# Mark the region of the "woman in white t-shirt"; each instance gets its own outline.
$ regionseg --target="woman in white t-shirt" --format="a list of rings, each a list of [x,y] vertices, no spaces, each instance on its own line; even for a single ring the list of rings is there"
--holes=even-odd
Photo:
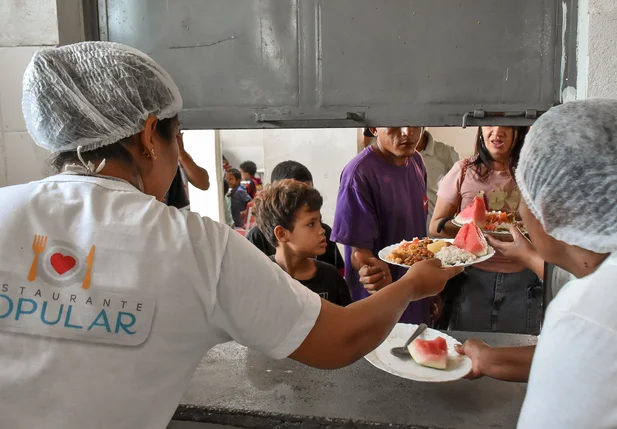
[[[617,149],[617,101],[596,99],[572,102],[553,108],[538,120],[527,137],[517,172],[517,181],[524,200],[521,206],[521,213],[533,245],[517,231],[513,231],[515,238],[513,243],[490,242],[509,256],[518,260],[540,275],[545,260],[558,266],[578,277],[562,288],[548,308],[537,347],[492,348],[477,340],[469,340],[458,350],[472,358],[473,366],[472,379],[484,375],[507,381],[530,381],[518,425],[519,428],[594,428],[607,429],[617,427],[617,397],[614,392],[617,374],[617,319],[614,312],[617,307]]]
[[[403,279],[363,301],[344,308],[326,302],[291,278],[251,244],[227,226],[162,203],[178,167],[178,114],[183,104],[178,89],[168,74],[145,54],[122,45],[103,42],[89,42],[38,51],[27,68],[23,83],[23,111],[28,130],[35,143],[54,153],[54,166],[62,173],[40,181],[0,189],[0,398],[0,428],[165,428],[205,351],[231,339],[278,359],[288,356],[313,367],[337,368],[354,362],[381,343],[410,302],[439,292],[458,269],[442,269],[437,260],[416,264]]]

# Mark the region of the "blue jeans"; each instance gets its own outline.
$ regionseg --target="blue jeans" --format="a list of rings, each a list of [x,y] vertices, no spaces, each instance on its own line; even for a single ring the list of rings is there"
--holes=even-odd
[[[449,329],[463,331],[531,334],[535,335],[539,333],[542,319],[542,306],[543,284],[534,272],[530,270],[507,274],[483,271],[473,267],[466,268],[467,276],[454,303]]]

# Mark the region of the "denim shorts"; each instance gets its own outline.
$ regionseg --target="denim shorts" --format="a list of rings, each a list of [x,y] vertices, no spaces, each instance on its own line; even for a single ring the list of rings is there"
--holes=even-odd
[[[543,289],[543,283],[533,271],[529,270],[508,274],[483,271],[473,267],[469,267],[465,270],[467,275],[454,302],[449,329],[463,331],[512,333],[537,335],[540,330],[543,313],[542,305]]]

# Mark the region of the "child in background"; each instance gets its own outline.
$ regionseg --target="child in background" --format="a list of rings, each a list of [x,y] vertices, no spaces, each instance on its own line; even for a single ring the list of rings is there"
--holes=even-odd
[[[263,188],[263,184],[260,178],[256,177],[257,167],[255,163],[251,161],[246,161],[239,165],[243,184],[246,188],[247,192],[251,198],[255,198],[256,193]]]
[[[228,182],[224,178],[223,183],[224,191],[225,213],[225,224],[233,228],[234,224],[234,223],[231,211],[231,199],[229,195],[228,195],[230,187],[229,186]]]
[[[286,179],[292,179],[304,183],[310,187],[313,187],[313,178],[311,173],[307,167],[296,161],[288,160],[280,163],[275,166],[271,173],[271,179],[272,183]],[[330,240],[331,227],[322,222],[321,225],[325,230],[327,245],[325,253],[317,256],[317,260],[333,265],[343,276],[344,272],[344,260],[339,251],[336,244]],[[269,256],[276,254],[275,246],[271,245],[264,234],[258,226],[253,226],[245,237],[264,253]]]
[[[313,259],[318,255],[325,253],[327,245],[325,231],[320,222],[323,199],[317,190],[306,184],[295,180],[282,180],[266,187],[255,200],[255,209],[257,213],[257,224],[268,240],[276,249],[276,253],[269,257],[292,277],[326,300],[341,306],[346,306],[352,301],[345,280],[332,265]]]
[[[229,195],[231,207],[231,211],[235,227],[240,228],[244,228],[244,218],[243,213],[246,209],[247,205],[251,200],[251,198],[246,191],[241,185],[241,174],[239,170],[232,168],[227,171],[226,176],[230,188]]]

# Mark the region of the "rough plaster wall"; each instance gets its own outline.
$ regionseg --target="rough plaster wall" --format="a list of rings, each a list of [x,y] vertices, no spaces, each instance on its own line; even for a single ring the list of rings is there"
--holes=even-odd
[[[35,146],[27,132],[21,109],[21,93],[23,73],[33,54],[43,47],[58,44],[58,28],[56,8],[56,2],[51,0],[1,0],[0,5],[0,186],[17,184],[40,179],[49,173],[47,161],[48,153],[42,149]]]
[[[55,45],[59,42],[57,15],[56,10],[56,1],[50,0],[2,0],[0,3],[0,46],[32,46]]]
[[[588,59],[587,96],[591,98],[599,97],[608,98],[617,98],[617,0],[587,0],[588,4],[587,12],[588,24]]]

